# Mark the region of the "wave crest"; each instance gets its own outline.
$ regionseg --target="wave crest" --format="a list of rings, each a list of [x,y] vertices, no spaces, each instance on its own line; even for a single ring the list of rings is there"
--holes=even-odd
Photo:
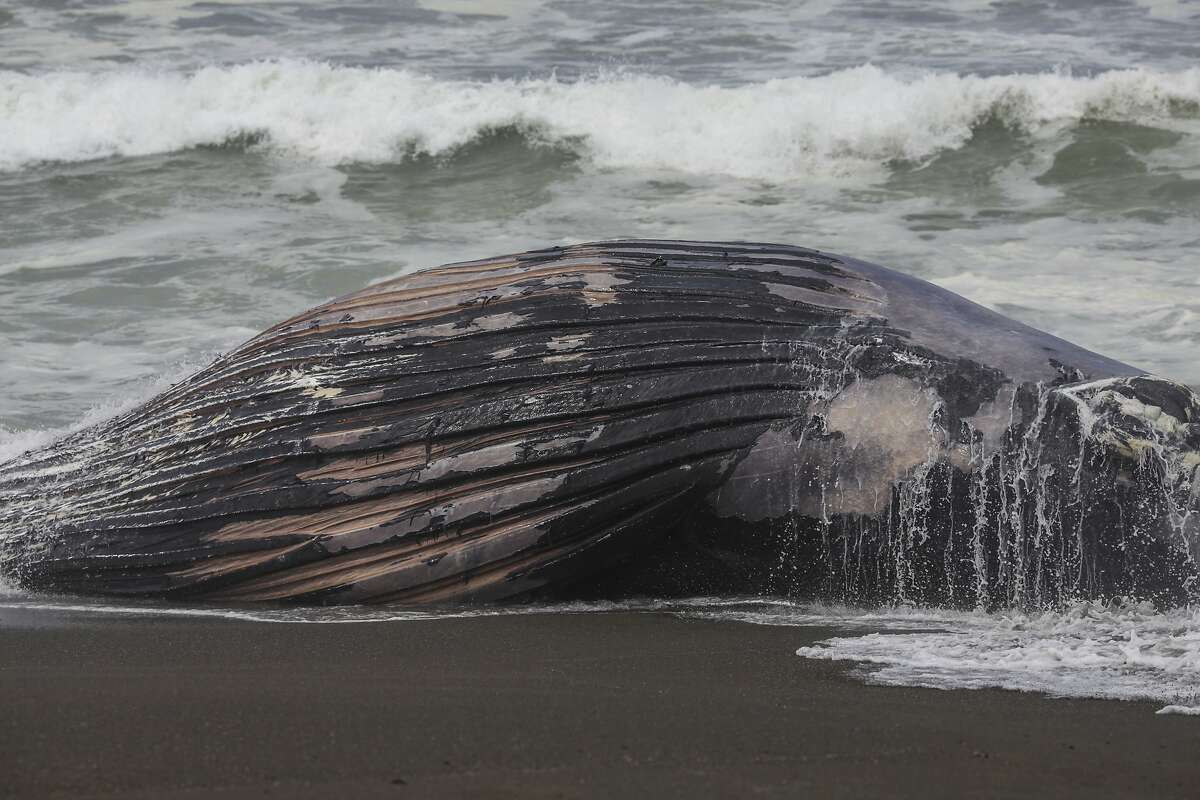
[[[440,80],[406,70],[358,68],[303,61],[275,61],[205,68],[193,73],[134,70],[97,73],[61,72],[32,75],[0,71],[0,169],[18,169],[41,162],[144,155],[232,143],[254,145],[326,164],[397,161],[419,154],[444,156],[492,130],[514,128],[536,142],[573,148],[602,168],[663,169],[768,180],[856,174],[896,161],[918,161],[965,144],[979,126],[994,121],[1032,135],[1088,119],[1146,122],[1193,115],[1200,109],[1200,68],[1183,71],[1120,70],[1082,78],[1063,73],[985,77],[938,73],[902,77],[869,65],[816,77],[794,77],[735,87],[697,86],[662,77],[617,73],[577,82],[541,79],[476,82]]]

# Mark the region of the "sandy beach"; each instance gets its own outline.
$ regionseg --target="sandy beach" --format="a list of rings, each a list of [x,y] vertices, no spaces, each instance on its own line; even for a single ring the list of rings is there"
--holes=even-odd
[[[290,624],[118,617],[6,609],[0,622],[0,739],[5,765],[1,792],[8,797],[715,797],[721,796],[1195,798],[1200,727],[1192,718],[1155,716],[1153,705],[1127,702],[1064,700],[1006,691],[944,691],[863,686],[842,665],[800,659],[794,650],[830,635],[832,630],[760,626],[644,613],[526,615],[388,623]]]

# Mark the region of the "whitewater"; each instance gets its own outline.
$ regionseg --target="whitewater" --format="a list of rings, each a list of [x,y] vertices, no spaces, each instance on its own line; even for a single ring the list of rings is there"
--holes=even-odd
[[[444,81],[407,69],[359,68],[305,61],[280,61],[205,68],[189,73],[139,69],[104,72],[0,73],[0,107],[5,113],[5,135],[0,138],[0,168],[12,170],[41,163],[158,154],[204,146],[254,146],[328,165],[396,162],[419,155],[446,156],[491,132],[513,129],[537,144],[573,150],[603,168],[665,170],[769,181],[875,174],[892,161],[920,162],[940,152],[962,148],[983,124],[996,124],[1038,140],[1085,121],[1135,122],[1194,132],[1200,118],[1200,71],[1117,70],[1079,78],[1066,72],[990,76],[926,73],[909,78],[868,65],[815,77],[780,78],[742,86],[696,85],[665,77],[614,72],[567,83],[556,78],[479,81]]]

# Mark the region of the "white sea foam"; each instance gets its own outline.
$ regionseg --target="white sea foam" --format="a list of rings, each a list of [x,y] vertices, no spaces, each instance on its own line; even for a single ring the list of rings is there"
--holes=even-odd
[[[130,410],[168,387],[176,380],[195,369],[197,364],[189,362],[177,364],[169,371],[153,378],[134,383],[124,396],[111,398],[93,406],[78,420],[69,425],[29,430],[12,430],[0,425],[0,466],[32,450],[44,447],[69,434],[99,423]],[[6,603],[2,601],[14,598],[20,600],[26,597],[26,593],[11,582],[12,576],[0,572],[0,610]],[[0,538],[10,534],[0,533]]]
[[[1155,714],[1164,715],[1173,715],[1196,716],[1200,716],[1200,706],[1168,705],[1158,710]]]
[[[13,430],[0,426],[0,465],[31,450],[44,447],[69,434],[97,424],[131,410],[168,387],[207,362],[207,359],[177,363],[162,374],[131,383],[125,394],[95,404],[76,421],[65,426],[28,430]]]
[[[796,651],[802,657],[852,661],[867,665],[861,674],[872,683],[945,689],[1000,688],[1044,693],[1059,697],[1089,697],[1149,701],[1165,704],[1160,714],[1196,713],[1200,697],[1200,608],[1157,613],[1147,605],[1102,605],[1082,603],[1058,613],[992,615],[938,611],[905,611],[851,615],[855,625],[880,629],[864,635],[840,636]]]
[[[733,87],[693,85],[662,77],[617,73],[569,83],[551,78],[481,82],[440,80],[401,69],[352,68],[307,61],[271,61],[200,69],[192,73],[140,69],[100,72],[0,73],[0,168],[11,170],[44,161],[78,161],[119,155],[136,156],[255,138],[276,151],[328,164],[395,161],[416,153],[444,155],[494,129],[516,127],[535,140],[575,148],[601,168],[665,169],[769,180],[859,174],[897,159],[917,161],[967,142],[979,125],[991,119],[1035,135],[1085,119],[1154,121],[1193,115],[1200,100],[1200,68],[1171,73],[1146,69],[1111,71],[1087,78],[1058,73],[982,77],[940,73],[901,75],[867,65],[818,77],[793,77]]]
[[[624,602],[591,602],[515,605],[465,606],[425,609],[397,606],[364,605],[269,607],[190,606],[152,601],[107,601],[34,594],[0,584],[0,613],[6,609],[54,614],[91,615],[104,617],[193,618],[280,624],[328,624],[408,622],[510,615],[674,611],[692,609],[697,601],[667,601],[643,600]]]

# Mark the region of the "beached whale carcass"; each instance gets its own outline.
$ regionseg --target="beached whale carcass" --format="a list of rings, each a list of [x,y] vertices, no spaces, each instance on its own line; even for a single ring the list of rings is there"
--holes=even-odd
[[[1027,327],[905,274],[840,256],[773,244],[633,240],[580,244],[439,267],[368,287],[278,324],[142,406],[0,466],[0,551],[6,573],[26,586],[92,593],[249,601],[425,603],[508,598],[544,592],[780,593],[986,606],[1051,604],[1074,597],[1133,596],[1173,604],[1196,596],[1200,400],[1189,390]]]

